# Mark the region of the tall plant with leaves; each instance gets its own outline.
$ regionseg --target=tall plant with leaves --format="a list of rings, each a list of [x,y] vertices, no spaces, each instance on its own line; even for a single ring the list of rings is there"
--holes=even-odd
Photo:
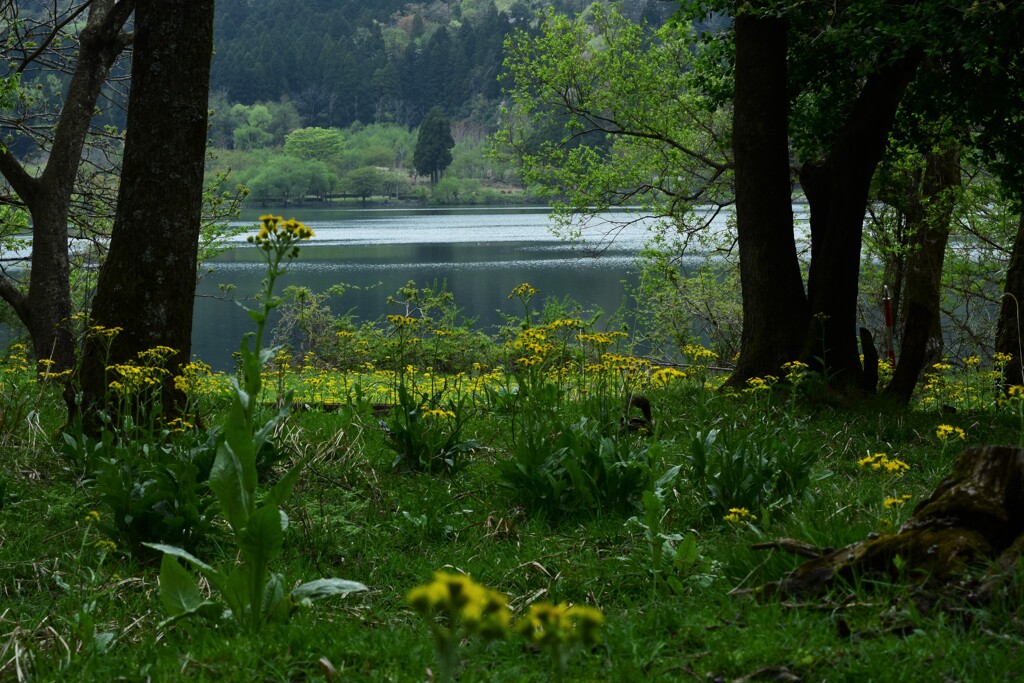
[[[213,619],[229,613],[241,628],[256,632],[269,620],[286,620],[298,603],[330,595],[341,595],[366,589],[361,583],[337,579],[321,579],[305,583],[286,594],[282,575],[270,572],[270,563],[280,555],[289,518],[281,508],[288,500],[305,461],[300,459],[257,504],[257,455],[290,411],[290,394],[279,411],[258,427],[255,412],[262,385],[261,369],[274,355],[276,348],[262,348],[263,336],[269,313],[281,302],[273,293],[276,280],[288,270],[281,264],[299,256],[298,243],[313,236],[313,231],[296,221],[268,215],[261,217],[262,227],[249,241],[258,247],[267,264],[268,274],[263,283],[262,306],[247,311],[257,327],[253,341],[251,332],[244,337],[240,346],[241,380],[232,377],[232,406],[223,427],[224,439],[218,448],[208,483],[232,531],[241,561],[218,569],[178,547],[160,544],[148,544],[164,554],[160,573],[161,601],[171,620],[197,615]],[[197,569],[220,594],[222,602],[204,600],[193,577],[177,560],[182,559]]]

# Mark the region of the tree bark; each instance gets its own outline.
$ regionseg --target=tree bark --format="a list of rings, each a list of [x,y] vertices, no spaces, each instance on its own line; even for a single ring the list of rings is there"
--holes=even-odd
[[[853,109],[837,135],[826,159],[817,163],[807,163],[801,168],[800,180],[809,202],[812,245],[808,285],[810,316],[802,355],[803,359],[827,373],[830,383],[841,388],[855,388],[860,384],[862,372],[857,345],[857,302],[863,225],[871,179],[882,156],[902,97],[913,77],[922,56],[920,50],[914,50],[868,76]]]
[[[123,328],[114,339],[107,360],[96,346],[88,347],[82,379],[86,405],[98,404],[104,395],[104,362],[121,363],[134,361],[138,353],[161,345],[175,349],[166,367],[174,373],[190,359],[198,243],[201,215],[208,111],[207,104],[213,29],[214,0],[154,0],[139,4],[136,13],[136,31],[122,178],[108,256],[99,276],[92,314],[93,324]],[[173,411],[178,406],[172,380],[164,381],[164,410]]]
[[[93,0],[85,27],[80,34],[78,58],[64,100],[64,105],[57,123],[45,168],[37,178],[30,175],[8,149],[0,153],[0,172],[25,204],[32,218],[33,236],[28,292],[23,294],[9,279],[0,288],[0,296],[11,305],[29,332],[36,360],[52,359],[57,370],[73,367],[75,360],[75,342],[70,319],[72,313],[69,278],[68,227],[70,204],[86,138],[100,91],[115,60],[130,41],[121,31],[132,11],[134,0]]]
[[[960,185],[959,155],[955,145],[950,144],[938,152],[927,154],[926,165],[919,195],[914,200],[906,217],[911,248],[907,258],[902,289],[904,314],[898,363],[885,393],[905,405],[909,404],[923,367],[941,360],[942,340],[940,321],[941,284],[945,250],[950,234],[950,222],[955,201],[950,191]]]
[[[1021,311],[1024,307],[1024,213],[1019,220],[1006,277],[998,322],[995,347],[996,352],[1008,355],[1011,359],[1003,366],[1003,382],[1006,387],[1024,384],[1024,368],[1021,363],[1024,353],[1022,341],[1022,324]]]
[[[1004,446],[967,448],[961,455],[949,476],[942,481],[928,498],[917,505],[912,516],[896,534],[872,538],[837,549],[823,549],[817,556],[801,565],[780,581],[763,587],[764,592],[795,595],[820,593],[840,581],[851,582],[870,575],[883,575],[892,580],[907,580],[924,584],[944,584],[957,579],[977,561],[996,559],[998,567],[1014,568],[1018,565],[1024,545],[1024,449]],[[983,584],[981,588],[994,594],[1000,578],[993,574]],[[772,547],[785,547],[779,542]]]
[[[728,381],[729,386],[742,387],[748,378],[778,373],[781,364],[797,359],[807,322],[808,308],[794,240],[788,136],[787,69],[787,28],[784,19],[756,16],[739,11],[735,18],[735,41],[736,45],[733,138],[735,161],[736,215],[743,308],[743,325],[739,363]]]

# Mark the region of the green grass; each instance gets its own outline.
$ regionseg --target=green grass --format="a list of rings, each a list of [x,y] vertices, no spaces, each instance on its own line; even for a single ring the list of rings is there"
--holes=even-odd
[[[59,453],[57,396],[46,393],[40,432],[19,428],[4,432],[0,444],[0,680],[325,681],[321,660],[329,661],[343,681],[423,681],[436,665],[429,629],[404,601],[409,588],[429,581],[437,569],[462,572],[507,595],[517,616],[533,601],[563,601],[600,607],[606,618],[602,644],[571,659],[571,681],[782,680],[786,673],[804,680],[1017,680],[1024,671],[1024,631],[1017,605],[971,606],[919,615],[911,608],[911,588],[866,581],[819,597],[754,599],[729,593],[778,579],[800,561],[779,551],[753,551],[751,543],[789,537],[824,546],[840,546],[899,525],[947,472],[964,443],[942,445],[935,436],[937,423],[949,423],[966,429],[968,445],[1019,441],[1017,414],[996,406],[944,416],[919,410],[895,411],[868,403],[835,407],[727,396],[691,387],[652,391],[661,446],[654,473],[682,463],[682,474],[666,492],[663,531],[695,536],[703,563],[696,575],[681,575],[682,593],[654,586],[644,564],[651,550],[626,515],[569,514],[553,520],[528,512],[496,477],[495,462],[508,454],[507,417],[479,409],[467,425],[467,436],[482,444],[452,475],[428,475],[395,470],[376,417],[312,411],[295,414],[279,442],[288,461],[312,456],[286,512],[291,520],[278,570],[292,583],[331,575],[363,582],[370,591],[316,603],[285,624],[272,624],[257,634],[241,633],[230,623],[178,622],[162,629],[156,559],[119,550],[102,559],[94,543],[102,538],[85,517],[98,506],[93,488],[69,470]],[[693,481],[686,461],[693,435],[714,428],[740,431],[731,437],[758,439],[778,428],[814,452],[811,485],[790,501],[775,501],[751,524],[727,524],[709,511],[709,494]],[[550,659],[515,640],[465,643],[460,681],[551,681]],[[93,600],[96,631],[116,634],[108,651],[94,652],[73,621]],[[856,461],[878,451],[911,465],[901,478],[858,466]],[[200,556],[218,562],[230,560],[233,546],[219,534]],[[913,499],[888,510],[883,499],[908,493]]]

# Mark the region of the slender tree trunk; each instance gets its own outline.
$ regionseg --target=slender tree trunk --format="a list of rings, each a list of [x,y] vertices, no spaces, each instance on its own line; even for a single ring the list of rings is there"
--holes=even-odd
[[[166,365],[173,373],[190,360],[198,242],[201,214],[208,111],[207,104],[213,29],[214,0],[147,0],[136,9],[136,32],[122,177],[108,256],[100,273],[92,314],[93,323],[122,329],[110,348],[110,363],[131,362],[139,352],[163,345],[176,350]],[[88,348],[83,378],[86,406],[98,403],[103,395],[103,360],[97,348]],[[173,381],[164,382],[164,409],[170,411],[176,409]]]
[[[68,235],[69,208],[86,138],[100,91],[115,60],[129,42],[121,30],[131,12],[135,1],[93,0],[85,28],[80,33],[78,58],[64,99],[65,103],[56,126],[46,165],[40,177],[31,177],[8,149],[0,153],[0,171],[26,205],[32,218],[33,238],[28,293],[23,293],[7,279],[0,286],[0,296],[11,305],[29,331],[36,359],[53,359],[58,370],[73,367],[75,356],[75,344],[71,326],[71,300],[69,280]]]
[[[1021,313],[1024,308],[1024,212],[1018,222],[1017,231],[1011,253],[998,322],[995,347],[997,352],[1008,355],[1010,359],[1003,369],[1003,382],[1006,387],[1024,384],[1024,368],[1022,368],[1022,357],[1024,357],[1024,335],[1021,330],[1024,323]]]
[[[914,75],[921,58],[920,51],[915,50],[869,76],[849,116],[837,136],[824,162],[804,164],[800,178],[809,203],[812,244],[808,289],[810,320],[805,340],[803,357],[827,373],[833,386],[852,388],[860,383],[862,372],[857,345],[857,302],[863,225],[871,179],[882,156],[902,97]]]
[[[735,160],[736,214],[743,307],[743,325],[739,363],[727,384],[742,387],[748,378],[777,372],[783,363],[797,359],[807,322],[808,309],[794,240],[788,138],[788,107],[786,93],[787,26],[783,19],[759,17],[738,11],[735,21],[735,39],[736,45],[733,138]]]
[[[908,211],[908,231],[910,238],[910,251],[907,257],[904,284],[902,288],[904,314],[898,363],[891,381],[885,393],[898,399],[905,404],[909,403],[922,369],[928,364],[936,362],[941,358],[942,340],[940,321],[941,280],[946,246],[950,235],[950,222],[955,201],[950,191],[960,185],[958,150],[955,145],[949,145],[937,153],[928,153],[920,193]]]

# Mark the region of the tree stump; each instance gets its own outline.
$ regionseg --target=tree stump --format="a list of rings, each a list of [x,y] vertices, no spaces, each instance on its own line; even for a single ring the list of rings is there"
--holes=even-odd
[[[854,577],[883,576],[895,581],[910,581],[923,585],[942,585],[961,577],[967,568],[978,563],[994,561],[975,593],[982,600],[990,600],[1005,586],[1024,549],[1024,449],[1005,446],[986,446],[965,449],[955,464],[951,474],[940,483],[930,496],[915,507],[912,517],[894,534],[871,538],[836,550],[824,548],[819,555],[805,562],[779,581],[765,585],[761,590],[767,594],[806,595],[824,591],[839,581],[851,581]],[[786,549],[791,542],[780,541],[766,546]]]

